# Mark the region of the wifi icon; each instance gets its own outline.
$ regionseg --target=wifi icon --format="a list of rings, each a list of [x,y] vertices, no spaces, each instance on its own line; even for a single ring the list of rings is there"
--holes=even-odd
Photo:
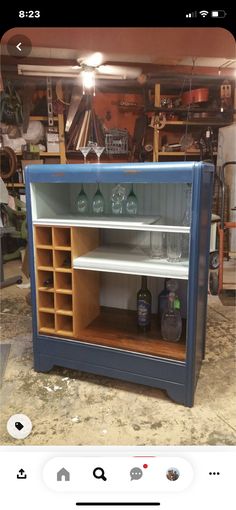
[[[203,10],[201,11],[199,11],[199,13],[202,17],[206,17],[209,13],[209,11]]]

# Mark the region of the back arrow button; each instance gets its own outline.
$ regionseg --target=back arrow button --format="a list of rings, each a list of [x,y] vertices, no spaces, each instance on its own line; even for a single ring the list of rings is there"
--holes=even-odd
[[[15,35],[8,40],[7,47],[8,52],[11,56],[16,57],[26,57],[30,54],[32,49],[32,45],[30,39],[24,35],[22,34],[17,34],[19,35]]]

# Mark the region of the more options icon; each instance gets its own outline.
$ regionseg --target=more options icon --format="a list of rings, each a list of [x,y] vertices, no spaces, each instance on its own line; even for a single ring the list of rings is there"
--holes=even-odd
[[[143,471],[138,467],[135,467],[131,469],[130,472],[131,481],[135,480],[139,480],[143,475]]]

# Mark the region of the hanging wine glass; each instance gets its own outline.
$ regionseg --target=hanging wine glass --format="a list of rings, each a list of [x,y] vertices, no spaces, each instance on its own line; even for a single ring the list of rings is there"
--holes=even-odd
[[[134,192],[133,188],[133,184],[132,184],[130,193],[129,194],[126,201],[126,210],[127,214],[132,216],[137,215],[138,207],[138,202],[137,197]]]
[[[84,163],[88,162],[87,161],[87,156],[90,151],[91,151],[91,147],[85,146],[87,147],[80,147],[79,149],[82,153],[84,157]]]
[[[100,163],[100,157],[102,153],[105,149],[105,147],[95,146],[94,145],[93,149],[97,156],[98,163]]]
[[[111,208],[112,214],[117,215],[122,215],[123,213],[123,204],[125,199],[126,193],[126,188],[120,184],[117,184],[111,191]]]
[[[103,215],[105,211],[105,201],[102,193],[101,192],[99,184],[98,184],[96,193],[95,194],[93,198],[92,205],[92,211],[94,215]]]
[[[77,197],[76,202],[76,208],[78,213],[81,214],[85,215],[88,214],[89,208],[89,202],[88,197],[84,190],[83,183],[81,186],[81,190]]]

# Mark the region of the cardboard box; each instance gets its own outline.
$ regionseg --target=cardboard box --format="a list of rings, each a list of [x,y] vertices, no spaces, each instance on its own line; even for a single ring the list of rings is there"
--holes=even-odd
[[[60,151],[59,137],[59,133],[57,132],[47,132],[46,135],[47,148],[47,152],[54,152],[59,153]]]

